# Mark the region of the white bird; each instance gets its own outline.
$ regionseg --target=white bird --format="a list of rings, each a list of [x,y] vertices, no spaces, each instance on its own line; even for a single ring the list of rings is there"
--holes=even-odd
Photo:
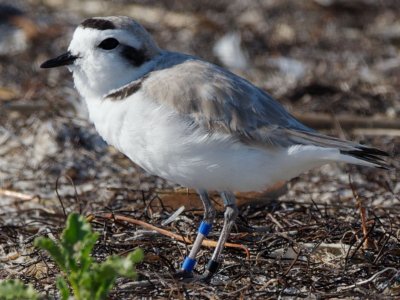
[[[343,162],[372,167],[388,168],[381,156],[387,156],[386,152],[370,147],[320,134],[299,122],[268,94],[244,79],[220,67],[193,56],[160,49],[150,35],[140,24],[127,17],[103,17],[87,19],[78,26],[66,53],[42,64],[42,68],[66,66],[72,71],[75,85],[88,107],[89,117],[102,137],[148,172],[184,186],[196,189],[204,205],[205,213],[196,240],[179,273],[183,277],[191,277],[201,243],[211,229],[215,214],[207,192],[213,190],[219,191],[224,201],[225,211],[223,228],[216,247],[203,278],[208,281],[217,270],[220,263],[220,255],[238,213],[234,192],[245,191],[260,191],[280,180],[288,180],[307,170],[332,162]]]

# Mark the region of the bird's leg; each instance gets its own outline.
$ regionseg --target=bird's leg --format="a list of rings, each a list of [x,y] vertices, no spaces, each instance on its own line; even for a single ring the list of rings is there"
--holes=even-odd
[[[203,276],[203,280],[208,281],[210,280],[212,276],[216,273],[219,267],[220,263],[220,255],[223,249],[225,242],[226,242],[236,218],[238,215],[238,209],[236,203],[235,197],[233,193],[226,192],[222,192],[221,196],[224,202],[225,211],[224,216],[224,223],[222,231],[211,259],[207,265],[207,269]]]
[[[204,208],[204,216],[202,221],[199,227],[197,236],[191,250],[189,254],[185,259],[183,263],[180,271],[177,275],[180,277],[190,277],[196,263],[196,256],[200,249],[203,240],[209,233],[211,229],[215,216],[215,210],[210,200],[206,191],[204,190],[199,190],[198,193],[203,204]]]

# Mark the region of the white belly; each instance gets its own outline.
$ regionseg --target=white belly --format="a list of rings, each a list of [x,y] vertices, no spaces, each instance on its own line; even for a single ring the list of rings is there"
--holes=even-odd
[[[307,162],[299,160],[299,156],[309,156],[310,152],[300,148],[293,152],[293,149],[269,150],[244,145],[223,134],[216,134],[210,135],[202,129],[191,127],[184,119],[168,108],[157,105],[149,99],[144,99],[139,92],[124,101],[96,100],[88,101],[88,107],[91,119],[102,137],[110,144],[114,146],[127,156],[134,162],[150,173],[187,187],[210,190],[225,191],[255,191],[262,190],[279,180],[289,179],[308,169],[324,163],[315,161],[315,155],[311,155],[311,159]]]

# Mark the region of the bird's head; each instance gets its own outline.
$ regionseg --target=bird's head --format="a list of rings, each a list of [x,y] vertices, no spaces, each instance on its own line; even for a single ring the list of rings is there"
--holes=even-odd
[[[152,65],[153,59],[161,53],[160,49],[147,31],[138,23],[128,17],[116,16],[118,17],[99,17],[87,19],[79,25],[75,31],[67,52],[53,59],[48,60],[41,65],[41,68],[50,68],[62,66],[67,66],[73,73],[74,81],[77,88],[81,95],[85,98],[99,98],[110,92],[111,90],[116,89],[142,76],[148,72]]]

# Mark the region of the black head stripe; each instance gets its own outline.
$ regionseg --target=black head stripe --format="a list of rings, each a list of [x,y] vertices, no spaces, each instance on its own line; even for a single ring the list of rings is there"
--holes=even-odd
[[[87,19],[81,23],[81,26],[84,28],[91,28],[99,30],[101,30],[116,29],[116,27],[114,23],[108,20],[92,18],[88,19]]]
[[[136,67],[140,66],[141,65],[147,61],[151,58],[147,56],[145,50],[141,49],[137,49],[135,48],[130,46],[124,45],[121,52],[122,56],[131,64]]]

